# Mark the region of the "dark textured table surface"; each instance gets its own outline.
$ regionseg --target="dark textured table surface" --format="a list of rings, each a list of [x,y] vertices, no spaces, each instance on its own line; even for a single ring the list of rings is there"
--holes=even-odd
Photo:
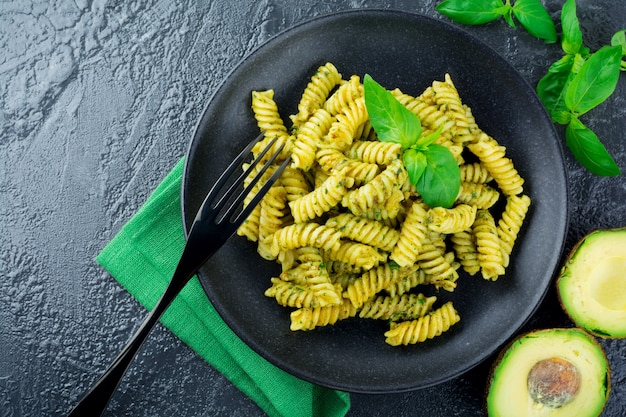
[[[74,0],[0,1],[0,416],[62,416],[115,355],[146,312],[93,259],[142,203],[186,150],[193,130],[207,99],[239,60],[267,39],[289,26],[318,15],[351,8],[374,7],[408,10],[443,19],[434,9],[436,1],[206,0],[142,0],[131,2]],[[106,415],[159,416],[261,416],[262,411],[161,325],[157,326],[114,396]],[[382,396],[352,395],[351,416],[480,416],[490,360],[454,380],[422,391]],[[570,193],[571,220],[565,250],[569,251],[577,240],[592,229],[626,226],[626,181],[623,176],[602,179],[587,172],[565,151]],[[486,26],[465,28],[506,58],[533,86],[562,52],[558,45],[546,45],[501,20]],[[626,79],[622,75],[615,95],[584,118],[588,125],[599,135],[621,168],[626,171]],[[626,2],[610,0],[578,0],[578,12],[586,43],[593,51],[610,41],[611,34],[626,27]],[[602,340],[612,369],[613,389],[603,416],[618,417],[626,416],[626,342],[622,340]],[[569,326],[552,291],[524,329]],[[556,22],[563,1],[545,1]]]

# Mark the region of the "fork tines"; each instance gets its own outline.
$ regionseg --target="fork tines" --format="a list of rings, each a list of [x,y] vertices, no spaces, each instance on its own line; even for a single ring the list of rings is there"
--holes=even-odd
[[[267,160],[250,181],[242,192],[238,194],[236,192],[256,168],[259,163],[272,148],[275,144],[278,138],[274,137],[255,158],[245,170],[241,172],[234,181],[218,199],[221,189],[225,187],[231,177],[242,165],[255,145],[265,136],[262,132],[258,137],[251,141],[226,169],[213,187],[207,198],[207,203],[209,203],[215,214],[215,222],[219,224],[226,218],[232,225],[240,225],[248,216],[279,177],[291,160],[290,156],[280,165],[246,205],[240,213],[236,214],[237,210],[241,207],[245,199],[252,191],[282,151],[285,145],[281,144]]]

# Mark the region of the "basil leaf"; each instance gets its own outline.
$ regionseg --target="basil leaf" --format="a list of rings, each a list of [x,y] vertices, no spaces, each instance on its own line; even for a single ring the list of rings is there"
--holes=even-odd
[[[530,34],[538,38],[545,40],[546,43],[555,43],[557,40],[556,30],[553,22],[548,12],[539,0],[516,0],[512,8],[513,14]]]
[[[460,188],[460,170],[451,152],[442,145],[432,144],[422,153],[425,157],[426,161],[425,169],[415,185],[424,202],[430,207],[435,207],[440,206],[446,208],[452,207],[458,195]]]
[[[559,60],[552,64],[547,73],[539,82],[537,86],[537,92],[546,109],[555,123],[564,125],[568,124],[571,118],[571,114],[569,110],[565,105],[565,95],[570,82],[579,71],[586,60],[579,54],[574,55],[565,55]]]
[[[503,15],[502,8],[503,4],[502,0],[445,0],[436,6],[436,10],[440,13],[459,23],[469,25],[480,25],[495,20]]]
[[[614,34],[611,39],[611,45],[614,46],[621,46],[622,50],[622,56],[626,56],[626,29],[619,31]]]
[[[604,146],[599,140],[596,134],[587,127],[578,119],[573,118],[566,128],[566,144],[580,163],[591,172],[597,175],[604,176],[615,176],[622,173],[613,159]]]
[[[429,135],[419,138],[415,145],[417,148],[421,148],[426,147],[433,143],[440,137],[444,127],[442,124],[437,131],[431,132]]]
[[[402,146],[402,149],[406,149],[413,145],[421,135],[422,130],[419,118],[398,101],[393,95],[379,84],[367,73],[364,77],[364,89],[365,103],[370,119],[370,121],[378,136],[380,141],[398,143]]]
[[[413,184],[417,184],[419,179],[423,173],[426,168],[427,162],[426,156],[421,152],[417,150],[413,149],[407,149],[403,154],[403,159],[404,165],[406,169],[410,180]]]
[[[504,10],[503,17],[506,22],[513,28],[516,28],[516,25],[512,15],[512,7],[510,6],[505,6],[506,8],[506,10]]]
[[[559,60],[552,64],[545,75],[541,78],[537,86],[536,90],[539,97],[554,122],[566,125],[569,121],[569,113],[564,103],[564,98],[566,87],[573,76],[572,71],[574,60],[574,55],[565,55]],[[563,113],[568,116],[563,117]]]
[[[576,12],[576,4],[575,0],[567,0],[564,4],[561,11],[562,39],[561,44],[563,51],[567,54],[578,54],[583,46],[582,32],[580,28],[579,21]]]
[[[621,46],[622,50],[622,57],[626,56],[626,29],[617,32],[612,36],[611,41],[611,45],[616,46]],[[621,69],[622,71],[626,71],[626,60],[622,60],[621,64]]]
[[[580,70],[572,80],[565,95],[565,105],[576,116],[581,115],[592,109],[605,100],[612,94],[616,87],[619,77],[622,52],[620,46],[605,46],[590,56],[588,60],[583,64]]]

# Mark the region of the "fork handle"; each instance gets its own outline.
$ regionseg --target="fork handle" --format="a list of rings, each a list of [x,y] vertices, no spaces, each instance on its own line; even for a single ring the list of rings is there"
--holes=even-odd
[[[77,404],[69,413],[67,417],[94,417],[102,414],[130,364],[162,314],[194,275],[203,263],[215,253],[226,239],[214,228],[206,226],[215,219],[211,214],[213,210],[210,204],[207,204],[208,195],[200,208],[190,230],[185,247],[170,282],[155,306],[132,337],[104,373],[92,386]],[[234,227],[229,233],[234,233]]]
[[[100,416],[106,408],[108,403],[123,377],[127,369],[156,323],[172,301],[190,279],[191,275],[186,279],[177,279],[173,277],[166,289],[154,307],[128,342],[104,373],[92,386],[89,390],[69,413],[68,417],[88,417]]]

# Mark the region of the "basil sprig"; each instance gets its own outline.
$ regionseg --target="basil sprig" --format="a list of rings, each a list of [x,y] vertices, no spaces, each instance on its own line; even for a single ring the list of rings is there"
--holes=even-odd
[[[549,67],[548,71],[537,84],[538,95],[554,122],[566,126],[565,134],[566,144],[578,161],[592,173],[602,176],[612,176],[621,174],[619,167],[595,134],[579,118],[606,100],[615,90],[621,70],[625,67],[622,57],[626,52],[626,40],[622,44],[623,30],[613,35],[612,46],[605,46],[593,53],[584,45],[583,38],[576,12],[576,0],[567,0],[561,10],[562,37],[561,47],[565,55]]]
[[[587,127],[579,118],[606,100],[615,90],[619,77],[620,71],[626,71],[626,29],[613,34],[610,46],[606,46],[593,53],[585,46],[576,11],[576,0],[566,0],[561,11],[561,45],[564,55],[550,66],[547,73],[540,80],[536,89],[538,95],[553,121],[558,124],[565,125],[565,142],[577,160],[592,173],[603,176],[619,175],[621,171],[596,134]],[[485,23],[496,19],[501,16],[514,27],[513,16],[534,36],[544,40],[548,43],[556,42],[556,31],[549,14],[538,0],[516,0],[512,6],[509,0],[460,0],[444,0],[435,8],[441,13],[462,24],[473,25]]]
[[[556,29],[550,15],[539,0],[516,0],[512,6],[510,0],[505,1],[499,0],[445,0],[436,6],[436,10],[459,23],[469,25],[478,25],[490,22],[502,17],[511,27],[516,27],[514,17],[532,36],[542,39],[547,43],[555,43],[557,39]]]
[[[457,198],[460,188],[460,171],[458,165],[451,152],[445,147],[434,143],[441,134],[442,128],[422,137],[422,127],[419,118],[398,101],[392,94],[374,80],[370,75],[366,74],[364,78],[364,88],[365,102],[371,123],[380,141],[400,144],[403,150],[403,161],[411,182],[415,185],[424,202],[431,207],[441,206],[449,209]]]

